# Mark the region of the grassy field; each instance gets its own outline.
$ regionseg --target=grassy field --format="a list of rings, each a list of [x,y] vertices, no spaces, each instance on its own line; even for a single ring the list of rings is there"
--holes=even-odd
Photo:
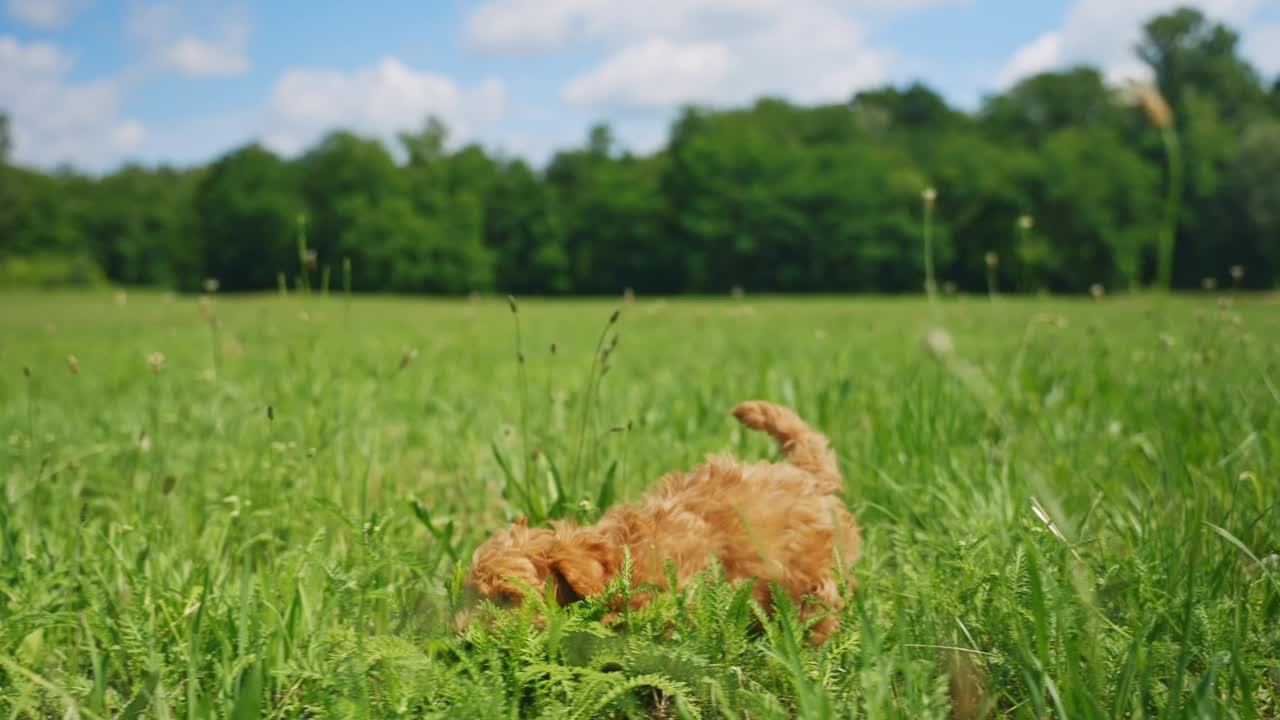
[[[0,295],[0,709],[5,717],[872,717],[1280,717],[1280,298],[1219,295],[1056,300],[910,299],[637,300],[610,326],[613,302],[521,302],[516,316],[502,299],[427,301],[306,297],[197,298],[99,295]],[[620,632],[603,628],[596,602],[551,612],[545,628],[521,610],[461,637],[452,631],[461,566],[488,532],[520,515],[594,518],[602,505],[635,497],[664,473],[721,450],[756,459],[776,454],[766,438],[740,430],[727,410],[751,397],[787,402],[834,440],[847,478],[846,498],[865,528],[864,555],[841,632],[815,650],[787,611],[761,621],[739,591],[712,578],[629,617]],[[598,347],[619,344],[597,365]]]

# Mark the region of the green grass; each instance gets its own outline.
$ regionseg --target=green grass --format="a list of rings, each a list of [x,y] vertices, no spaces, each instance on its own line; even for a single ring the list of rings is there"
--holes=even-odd
[[[758,299],[661,302],[641,297],[603,337],[621,342],[590,375],[614,303],[520,301],[518,337],[507,302],[277,297],[214,300],[210,325],[193,299],[131,294],[122,306],[106,295],[0,295],[0,710],[4,717],[840,717],[1277,717],[1280,713],[1280,304],[1274,296],[1219,302],[1214,296],[1085,300],[940,299],[936,319],[954,338],[954,352],[935,355],[921,341],[934,319],[920,299]],[[846,498],[865,528],[865,551],[840,633],[813,650],[789,609],[762,621],[742,590],[712,578],[629,616],[620,632],[603,628],[599,601],[550,612],[545,628],[518,610],[461,638],[452,631],[461,566],[488,532],[519,515],[594,518],[601,504],[637,497],[663,473],[724,450],[752,459],[776,455],[767,438],[740,430],[727,411],[749,397],[787,402],[833,439],[847,477]],[[165,355],[158,374],[146,360],[153,351]]]

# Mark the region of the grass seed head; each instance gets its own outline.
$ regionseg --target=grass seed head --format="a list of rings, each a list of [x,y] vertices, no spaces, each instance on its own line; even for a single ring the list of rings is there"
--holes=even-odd
[[[210,277],[211,278],[205,278],[203,282],[203,288],[206,293],[216,293],[220,287],[219,279]]]
[[[1130,85],[1130,89],[1133,99],[1144,111],[1152,125],[1160,130],[1170,127],[1173,123],[1173,111],[1157,88],[1149,83],[1141,82],[1135,82]]]
[[[73,354],[69,354],[67,358],[67,364],[69,372],[74,375],[79,373],[80,366],[78,358]]]
[[[149,354],[147,358],[147,362],[153,373],[159,374],[165,365],[165,357],[163,353],[157,351]]]
[[[999,263],[999,257],[997,253],[988,251],[984,256],[984,261],[987,267],[993,269],[997,267]]]
[[[1105,296],[1106,293],[1103,285],[1099,283],[1093,283],[1089,289],[1089,293],[1093,300],[1098,301],[1102,300]]]
[[[507,295],[507,299],[510,309],[513,314],[518,314],[518,306],[515,299],[513,295]]]
[[[609,325],[615,324],[619,320],[621,309],[615,309],[612,314],[609,320]]]
[[[1028,231],[1034,227],[1034,220],[1032,216],[1025,213],[1018,218],[1018,227],[1024,231]]]
[[[954,341],[952,335],[946,330],[942,328],[932,328],[926,334],[923,341],[925,349],[930,353],[936,356],[941,356],[950,354],[954,349]]]
[[[304,255],[304,264],[307,269],[313,271],[318,268],[318,252],[309,248]]]
[[[926,208],[931,209],[935,206],[938,193],[934,187],[931,186],[924,189],[921,194]]]
[[[1230,269],[1230,274],[1234,282],[1238,285],[1243,279],[1245,275],[1245,269],[1243,265],[1233,265]]]
[[[410,348],[405,350],[402,356],[399,367],[402,371],[405,368],[417,358],[418,354],[418,350],[415,348]]]

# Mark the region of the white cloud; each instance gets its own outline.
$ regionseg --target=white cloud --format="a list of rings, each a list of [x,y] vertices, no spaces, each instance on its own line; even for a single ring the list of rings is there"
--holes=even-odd
[[[229,77],[245,74],[250,68],[247,47],[251,32],[250,22],[241,12],[223,10],[211,18],[185,15],[178,6],[166,4],[136,5],[130,14],[128,24],[131,35],[143,44],[150,63],[159,68],[194,77]]]
[[[1019,49],[996,77],[996,86],[1002,89],[1030,75],[1079,63],[1086,63],[1100,67],[1107,78],[1114,82],[1130,79],[1145,79],[1148,70],[1134,57],[1134,48],[1140,38],[1143,24],[1154,16],[1172,11],[1187,4],[1185,0],[1075,0],[1068,9],[1061,28],[1041,35]],[[1264,0],[1200,0],[1196,5],[1207,17],[1240,28],[1263,7]]]
[[[518,52],[547,51],[583,43],[604,49],[607,55],[596,65],[567,80],[560,97],[573,105],[600,110],[668,109],[681,103],[738,103],[768,94],[803,102],[842,101],[857,90],[888,80],[891,54],[866,43],[865,19],[960,0],[647,0],[490,0],[468,15],[465,32],[471,45],[491,50]]]
[[[623,49],[594,70],[570,81],[563,93],[564,99],[576,105],[609,105],[629,107],[663,107],[704,98],[715,94],[717,84],[721,82],[734,64],[732,53],[724,46],[712,43],[677,44],[663,38],[655,38]]]
[[[1274,76],[1280,73],[1280,22],[1253,25],[1249,30],[1244,39],[1244,54],[1252,60],[1260,71],[1268,76]]]
[[[497,120],[505,111],[506,91],[500,80],[489,80],[469,89],[461,87],[449,77],[428,71],[412,69],[397,59],[388,57],[371,66],[350,71],[318,68],[296,68],[286,71],[275,84],[263,124],[263,141],[279,152],[290,154],[300,151],[328,131],[341,128],[389,139],[398,131],[418,128],[430,116],[437,116],[449,126],[452,136],[469,137],[479,127]]]
[[[13,18],[31,26],[44,29],[54,29],[64,26],[77,14],[90,4],[90,0],[6,0],[6,11]]]
[[[242,74],[248,70],[249,62],[244,52],[243,43],[234,42],[214,43],[192,36],[184,36],[177,40],[165,50],[161,56],[167,64],[185,74],[193,76],[233,76]]]
[[[465,38],[474,46],[490,50],[525,51],[561,48],[575,39],[616,44],[653,35],[689,37],[716,34],[734,35],[743,25],[754,25],[761,21],[784,22],[792,11],[802,15],[816,7],[834,14],[867,17],[904,13],[930,7],[959,3],[965,0],[649,0],[642,2],[627,0],[487,0],[466,17]]]
[[[1013,57],[1001,71],[996,80],[997,86],[1006,87],[1023,78],[1053,69],[1063,62],[1063,48],[1062,35],[1058,32],[1046,32],[1028,44],[1016,51]]]
[[[77,166],[97,168],[135,151],[145,139],[146,130],[140,123],[120,116],[121,88],[116,80],[106,79],[76,83],[69,79],[74,60],[55,45],[39,43],[23,43],[10,36],[0,36],[0,106],[10,114],[16,160],[21,163],[48,167],[64,162],[74,162]]]

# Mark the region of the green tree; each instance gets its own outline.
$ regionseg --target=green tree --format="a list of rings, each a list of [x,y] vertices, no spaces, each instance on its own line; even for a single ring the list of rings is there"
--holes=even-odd
[[[1092,67],[1080,66],[1065,71],[1038,74],[1020,81],[1006,93],[988,98],[980,114],[982,126],[989,137],[1008,146],[1012,140],[1022,145],[1040,146],[1051,133],[1071,127],[1090,128],[1136,128],[1132,113],[1127,113],[1115,102],[1113,89],[1108,88],[1100,71]]]
[[[921,171],[938,193],[936,204],[935,254],[940,270],[939,279],[971,291],[986,288],[987,270],[985,256],[992,252],[1004,259],[996,268],[999,287],[1017,290],[1022,279],[1013,260],[1019,239],[1016,224],[1021,216],[1035,214],[1035,202],[1031,195],[1032,180],[1036,172],[1036,155],[1016,143],[1000,142],[974,130],[957,130],[917,141],[915,153]]]
[[[1137,48],[1137,55],[1152,68],[1158,89],[1177,112],[1184,107],[1189,92],[1211,99],[1229,123],[1238,123],[1266,111],[1266,94],[1258,74],[1238,53],[1239,34],[1227,27],[1212,21],[1196,8],[1184,7],[1173,12],[1155,17],[1144,25],[1143,37]]]
[[[10,122],[7,113],[0,111],[0,166],[7,165],[12,149],[12,140],[10,128]]]
[[[1174,282],[1181,286],[1193,286],[1216,265],[1222,265],[1220,258],[1249,256],[1250,250],[1237,244],[1246,240],[1243,234],[1225,231],[1238,223],[1235,214],[1238,206],[1226,181],[1239,139],[1250,125],[1268,116],[1268,99],[1257,72],[1238,55],[1238,33],[1210,20],[1197,10],[1185,8],[1152,19],[1146,26],[1137,54],[1152,67],[1159,90],[1171,105],[1184,161],[1185,191],[1177,225]],[[1157,149],[1154,129],[1142,139],[1153,162],[1161,155]]]
[[[1081,292],[1096,282],[1112,287],[1137,288],[1144,257],[1152,254],[1160,210],[1158,170],[1109,129],[1072,127],[1055,132],[1046,139],[1033,187],[1036,221],[1030,248],[1022,247],[1022,264],[1031,288]]]
[[[81,211],[82,223],[94,257],[110,278],[121,283],[193,289],[199,287],[201,262],[200,244],[191,238],[194,220],[191,214],[192,200],[199,177],[199,172],[182,172],[167,168],[149,170],[137,165],[128,165],[86,187],[88,200]]]
[[[605,125],[591,128],[586,146],[579,150],[557,153],[548,166],[546,177],[556,199],[556,207],[564,221],[565,248],[570,260],[572,285],[577,292],[618,294],[628,287],[641,291],[665,292],[681,288],[677,259],[664,235],[665,205],[658,187],[662,157],[638,158],[627,154],[615,155],[612,134]]]
[[[524,294],[544,292],[565,293],[573,289],[564,232],[554,198],[549,187],[522,161],[518,160],[502,165],[486,197],[486,244],[495,258],[495,283],[497,288],[506,292]]]
[[[422,279],[420,285],[434,291],[454,293],[492,288],[494,280],[493,260],[486,245],[485,226],[485,200],[497,171],[494,163],[478,146],[470,145],[451,155],[446,151],[447,129],[437,118],[429,118],[420,132],[400,134],[399,139],[409,159],[402,171],[410,205],[424,220],[421,226],[425,233],[419,236]],[[435,262],[434,269],[428,269],[427,262]]]
[[[1216,257],[1198,258],[1197,266],[1209,275],[1225,279],[1226,266],[1239,264],[1246,267],[1245,282],[1251,286],[1273,288],[1280,280],[1280,119],[1252,125],[1244,134],[1235,150],[1225,181],[1226,213],[1236,221],[1223,228],[1224,252],[1219,252]]]
[[[278,272],[292,273],[297,267],[295,244],[296,219],[303,206],[297,190],[296,176],[289,164],[261,146],[255,144],[240,148],[214,162],[198,183],[194,193],[194,214],[200,240],[203,274],[217,279],[226,290],[255,290],[274,287]]]

